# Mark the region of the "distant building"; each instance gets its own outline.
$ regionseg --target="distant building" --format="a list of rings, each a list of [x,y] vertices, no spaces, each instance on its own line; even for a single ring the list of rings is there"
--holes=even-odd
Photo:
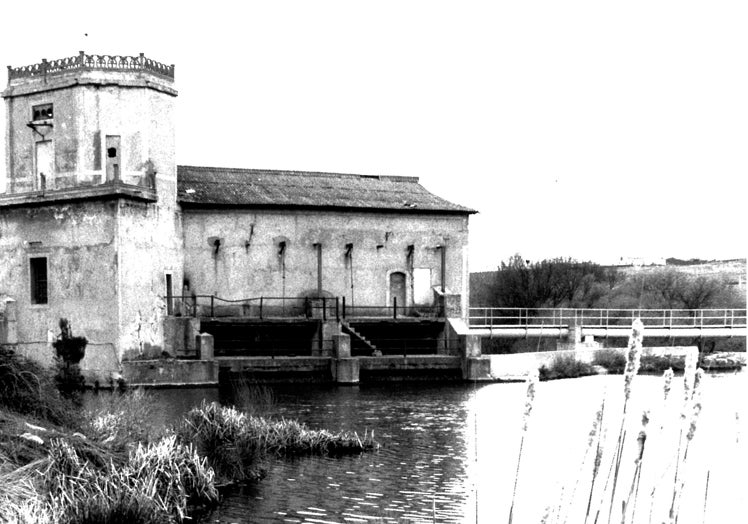
[[[216,296],[214,307],[230,307],[232,300],[262,297],[329,297],[352,307],[398,305],[403,308],[438,305],[440,295],[452,296],[450,315],[465,316],[468,303],[468,217],[473,211],[430,194],[415,178],[182,166],[175,164],[174,68],[141,56],[131,57],[84,54],[8,70],[8,86],[2,94],[7,107],[7,191],[0,200],[0,342],[17,342],[20,351],[45,361],[51,357],[50,340],[56,335],[59,318],[70,319],[74,333],[90,339],[83,367],[92,372],[116,371],[123,360],[157,354],[165,347],[165,320],[176,315],[189,315],[208,305],[200,296]]]

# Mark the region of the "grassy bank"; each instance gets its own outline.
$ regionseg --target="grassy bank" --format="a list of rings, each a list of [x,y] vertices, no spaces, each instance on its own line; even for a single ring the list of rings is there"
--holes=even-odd
[[[249,416],[233,408],[204,403],[188,412],[182,423],[173,428],[153,428],[152,418],[153,398],[141,391],[110,394],[94,411],[85,411],[74,402],[60,395],[50,372],[5,350],[0,355],[0,523],[163,523],[182,522],[202,508],[219,502],[218,484],[257,479],[262,456],[276,455],[360,453],[375,448],[372,436],[314,430],[292,421]]]

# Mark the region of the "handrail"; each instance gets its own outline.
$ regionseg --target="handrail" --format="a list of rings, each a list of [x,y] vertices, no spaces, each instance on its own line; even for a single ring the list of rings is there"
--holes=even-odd
[[[441,316],[442,310],[438,305],[430,306],[402,306],[394,299],[392,305],[362,305],[352,306],[346,305],[345,297],[306,296],[296,297],[261,296],[238,299],[227,299],[215,295],[201,294],[192,294],[188,295],[173,295],[163,300],[173,300],[172,305],[178,304],[182,307],[172,307],[171,311],[179,311],[183,314],[196,317],[208,317],[227,316],[265,318],[314,318],[321,317],[324,322],[330,318],[338,320],[349,318],[410,318],[419,317],[432,318]],[[228,308],[234,314],[217,314],[221,308]]]
[[[635,308],[518,308],[469,307],[469,327],[527,327],[531,326],[558,327],[578,326],[587,327],[627,327],[636,318],[640,318],[646,327],[670,328],[675,327],[746,327],[746,308],[669,309]]]

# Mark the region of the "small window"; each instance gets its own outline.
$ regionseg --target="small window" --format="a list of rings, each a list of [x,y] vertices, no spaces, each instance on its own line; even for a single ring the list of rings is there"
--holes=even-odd
[[[121,137],[118,135],[106,135],[105,139],[106,157],[106,180],[119,180],[121,168]]]
[[[47,266],[47,257],[36,257],[29,259],[30,265],[31,297],[31,304],[48,304],[48,289]]]
[[[53,118],[53,104],[49,103],[50,104],[45,104],[37,105],[32,107],[32,120],[35,121],[51,119]]]

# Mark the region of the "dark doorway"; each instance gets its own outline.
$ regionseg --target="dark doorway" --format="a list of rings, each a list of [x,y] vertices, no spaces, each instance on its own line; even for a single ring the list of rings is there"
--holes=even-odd
[[[398,309],[406,307],[406,275],[402,272],[395,272],[390,275],[390,299],[392,304],[396,299],[396,302]]]
[[[167,315],[171,316],[173,313],[173,303],[172,280],[172,274],[166,274],[166,297]]]

